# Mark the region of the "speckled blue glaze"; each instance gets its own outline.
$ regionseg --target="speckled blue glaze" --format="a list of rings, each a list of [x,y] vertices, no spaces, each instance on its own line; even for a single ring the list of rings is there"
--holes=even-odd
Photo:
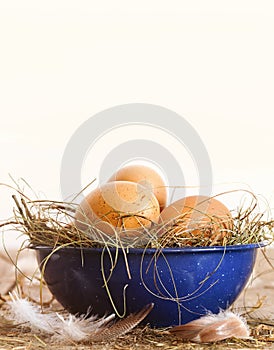
[[[126,254],[130,275],[130,277],[126,268],[124,253],[119,249],[114,269],[110,272],[111,267],[110,256],[115,260],[116,249],[102,253],[102,249],[87,248],[83,249],[75,248],[62,248],[52,254],[47,262],[44,274],[45,280],[49,288],[58,301],[71,313],[86,313],[90,306],[91,313],[101,316],[114,312],[114,310],[104,286],[101,267],[104,266],[104,272],[107,279],[110,275],[108,286],[118,313],[123,314],[125,301],[127,314],[140,310],[144,305],[153,302],[154,308],[145,320],[155,327],[166,327],[186,323],[200,317],[209,311],[216,313],[221,309],[227,309],[240,294],[247,282],[253,269],[257,253],[258,244],[250,244],[222,247],[176,248],[166,248],[161,250],[149,249],[130,249]],[[53,251],[48,247],[35,247],[39,264]],[[122,294],[125,290],[125,300]]]

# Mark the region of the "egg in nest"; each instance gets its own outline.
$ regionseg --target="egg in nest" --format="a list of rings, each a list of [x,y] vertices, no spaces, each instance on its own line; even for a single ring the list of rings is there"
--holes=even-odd
[[[153,193],[146,188],[136,183],[128,181],[113,181],[102,185],[94,190],[83,199],[75,215],[75,222],[77,227],[85,231],[90,230],[91,227],[104,233],[113,236],[118,234],[122,237],[133,237],[143,234],[144,228],[149,229],[153,223],[158,221],[160,210],[158,201]]]
[[[224,237],[228,237],[231,235],[231,231],[233,227],[233,220],[229,209],[222,203],[218,200],[212,197],[202,196],[189,196],[178,200],[167,207],[161,212],[159,219],[159,223],[164,225],[161,234],[162,234],[167,230],[174,235],[186,238],[194,238],[196,242],[199,238],[201,240],[204,238],[209,239],[211,243],[221,242]],[[191,240],[185,240],[185,244],[191,245]]]
[[[165,183],[162,177],[153,169],[147,166],[141,165],[130,165],[120,169],[114,174],[112,176],[108,181],[129,181],[137,183],[145,187],[153,192],[156,197],[158,201],[160,206],[160,210],[163,210],[166,205],[167,199],[167,192]]]

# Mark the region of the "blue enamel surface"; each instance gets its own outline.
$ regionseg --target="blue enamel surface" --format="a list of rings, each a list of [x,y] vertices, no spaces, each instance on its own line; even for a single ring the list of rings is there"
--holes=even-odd
[[[216,313],[221,309],[226,309],[233,303],[245,286],[253,269],[257,253],[258,244],[221,247],[189,248],[166,248],[160,251],[153,249],[131,249],[127,252],[118,251],[118,258],[111,273],[111,260],[115,262],[116,250],[104,251],[100,249],[87,248],[83,249],[75,248],[63,248],[53,253],[46,264],[44,277],[50,290],[59,302],[71,313],[86,313],[88,308],[91,307],[91,313],[101,316],[115,312],[107,294],[102,275],[102,265],[106,278],[109,278],[108,285],[114,304],[121,315],[124,310],[124,301],[123,294],[125,290],[126,314],[137,311],[147,304],[153,302],[154,308],[145,320],[155,327],[166,327],[186,323],[200,317],[209,311]],[[52,252],[52,248],[44,247],[35,247],[39,264]],[[129,267],[130,277],[126,267],[124,253]]]

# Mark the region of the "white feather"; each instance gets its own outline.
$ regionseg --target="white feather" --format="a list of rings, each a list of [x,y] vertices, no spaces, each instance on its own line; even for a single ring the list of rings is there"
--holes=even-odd
[[[52,334],[53,332],[51,325],[54,319],[53,315],[49,314],[45,314],[41,313],[40,309],[38,306],[31,303],[28,300],[20,298],[15,292],[10,294],[11,300],[7,302],[10,308],[10,313],[9,318],[13,320],[15,323],[22,324],[29,327],[33,330],[47,333]]]
[[[54,337],[52,338],[56,341],[72,340],[76,342],[92,340],[92,336],[102,330],[102,327],[106,326],[115,316],[113,314],[107,317],[99,318],[95,316],[86,317],[85,314],[79,317],[69,314],[63,316],[58,313],[42,313],[40,307],[32,303],[26,299],[20,298],[15,292],[11,295],[10,293],[11,301],[7,302],[9,306],[9,318],[18,324],[29,327],[34,331],[41,332]]]
[[[77,342],[84,341],[91,339],[93,335],[97,332],[114,318],[114,314],[110,315],[110,316],[98,319],[94,316],[87,318],[84,316],[77,317],[73,315],[69,314],[67,316],[63,316],[57,313],[56,315],[60,322],[57,323],[55,327],[56,331],[55,338],[57,340],[61,340],[65,338],[68,338]]]

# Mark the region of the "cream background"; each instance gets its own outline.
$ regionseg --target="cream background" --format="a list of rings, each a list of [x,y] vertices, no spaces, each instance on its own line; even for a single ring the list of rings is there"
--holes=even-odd
[[[272,0],[188,1],[74,1],[68,0],[28,1],[0,0],[0,160],[0,182],[11,183],[8,174],[12,174],[15,179],[22,177],[38,192],[43,192],[49,198],[60,199],[59,182],[60,163],[66,144],[77,127],[95,113],[115,105],[134,102],[159,104],[175,111],[185,117],[197,131],[207,147],[211,160],[216,184],[238,182],[266,198],[273,208],[274,180],[273,150],[274,104],[274,4]],[[107,145],[102,139],[101,146],[97,145],[97,157],[88,157],[82,169],[83,183],[96,176]],[[0,220],[11,215],[10,191],[0,186]],[[185,157],[186,171],[191,180],[191,161]],[[123,141],[123,134],[111,136],[113,143]]]

